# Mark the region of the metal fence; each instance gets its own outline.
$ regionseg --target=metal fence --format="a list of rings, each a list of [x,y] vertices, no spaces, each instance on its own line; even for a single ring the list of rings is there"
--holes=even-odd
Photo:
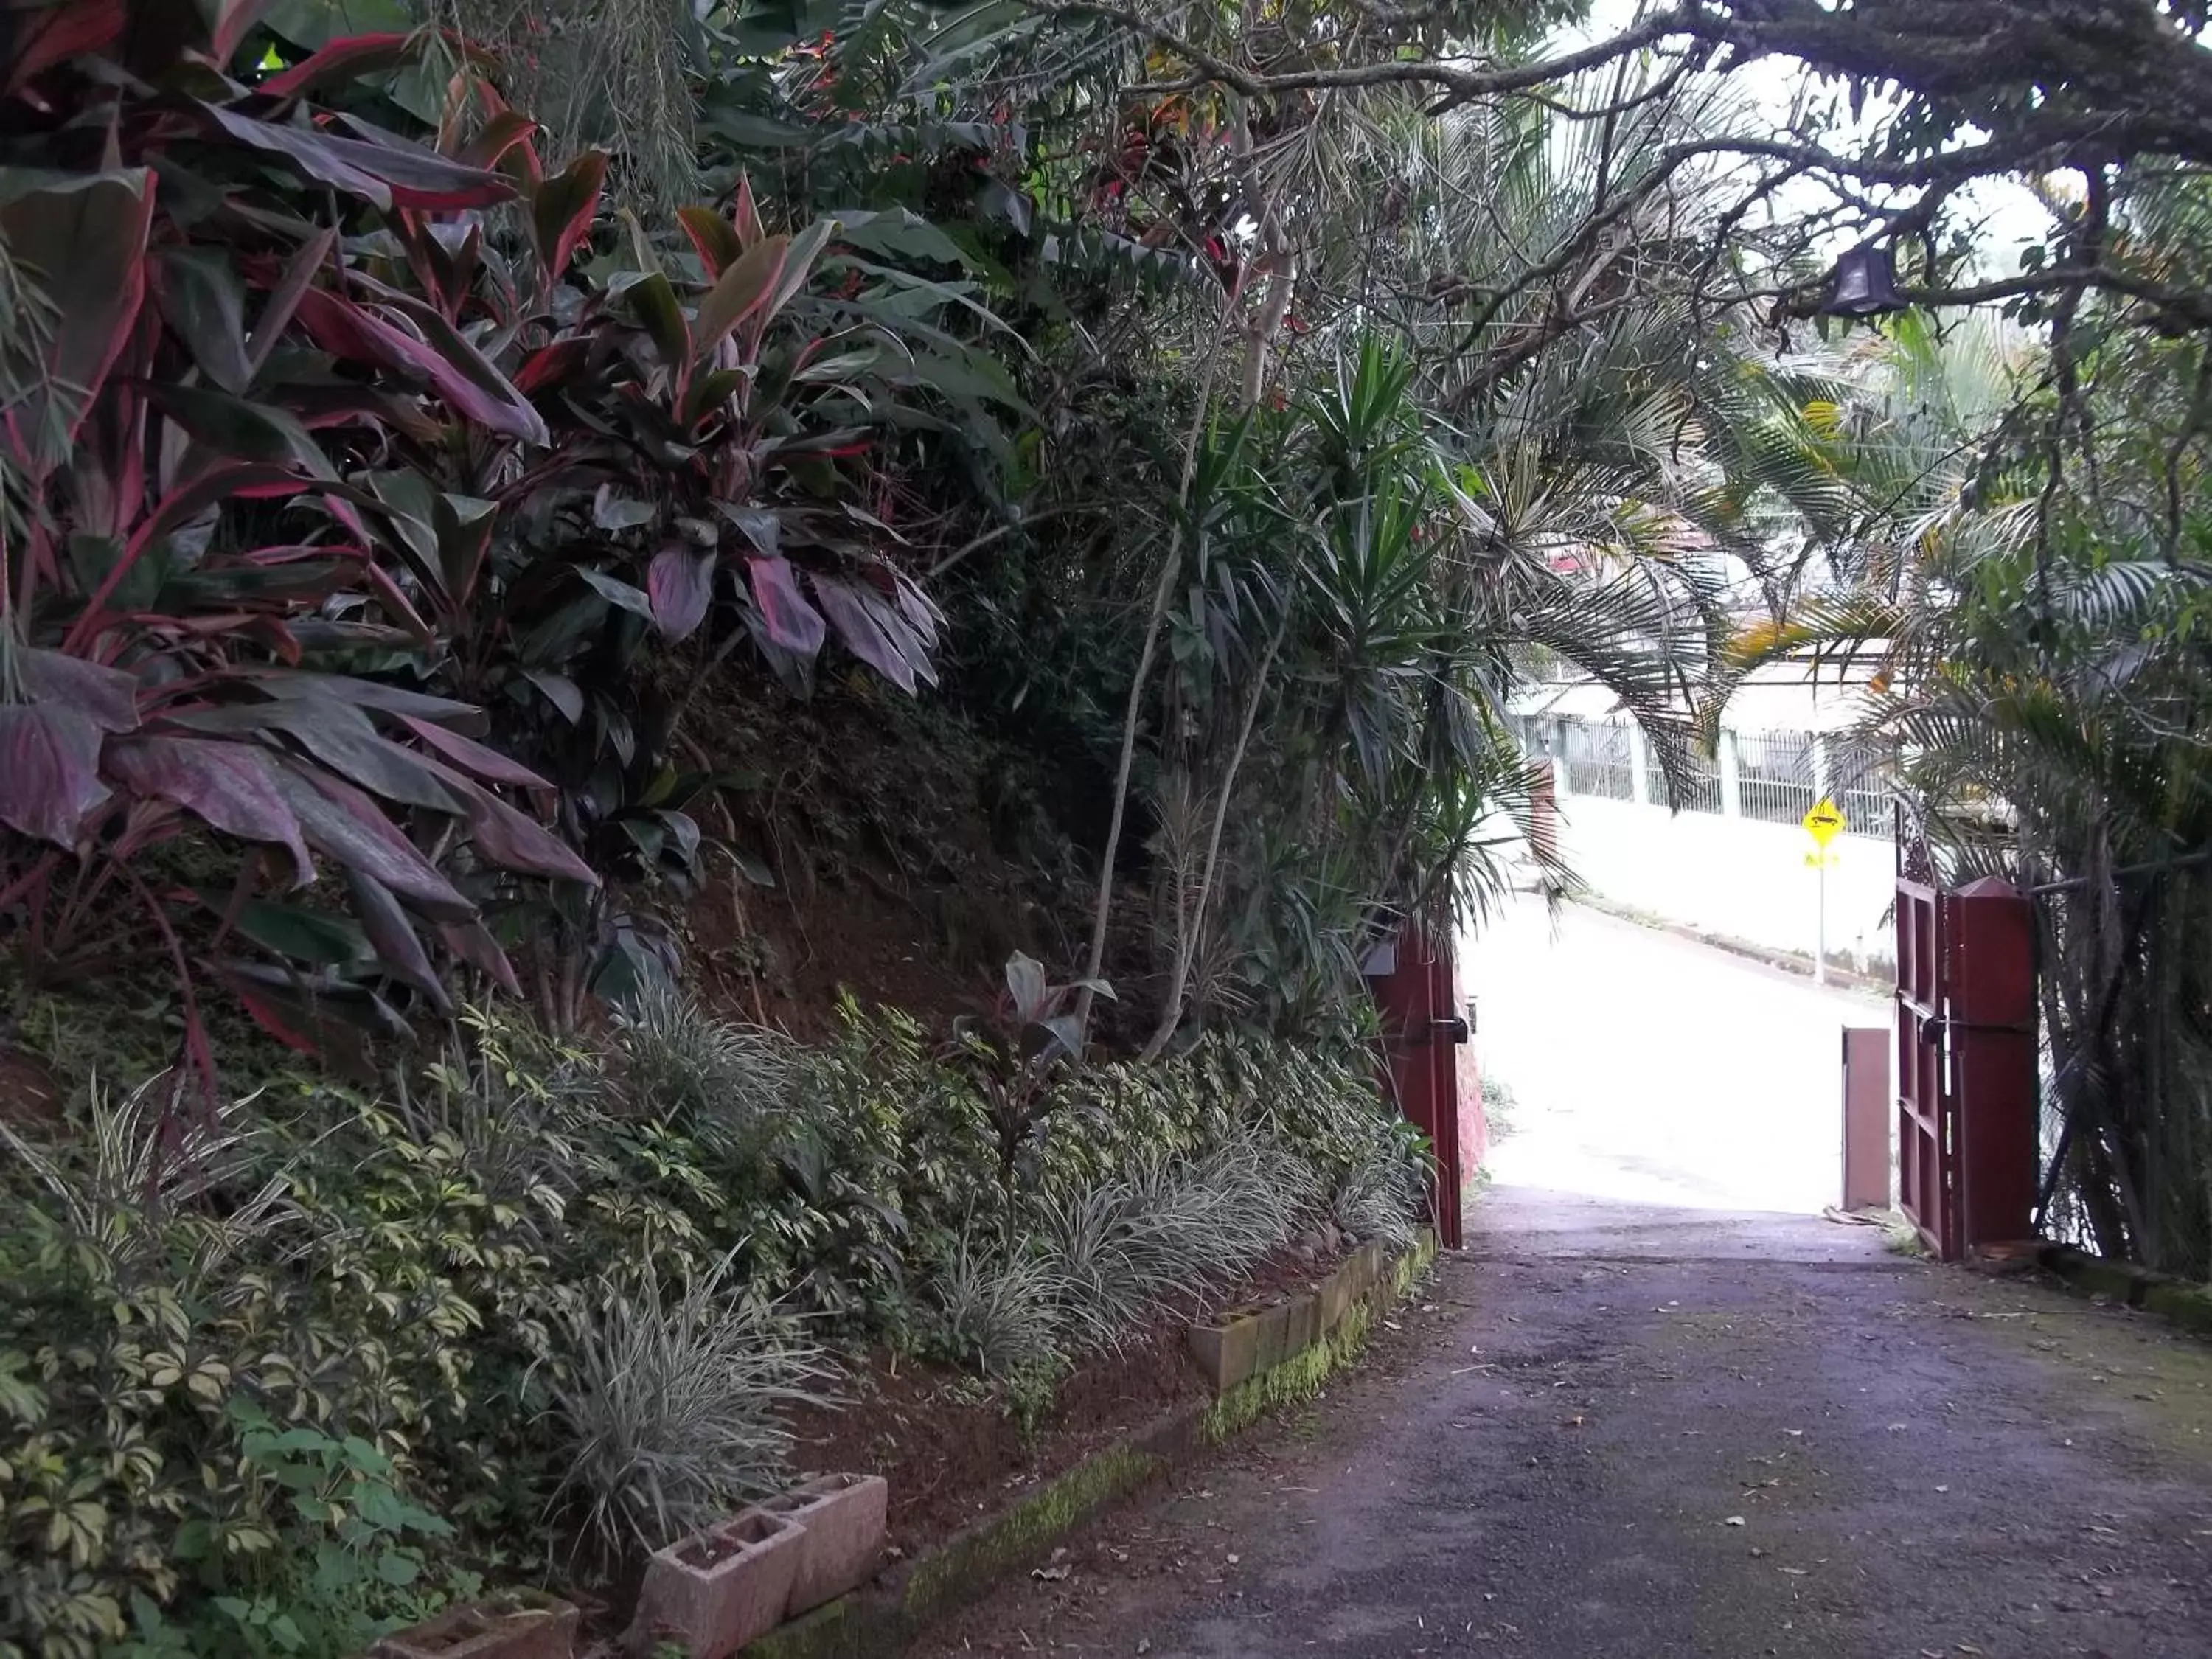
[[[1726,731],[1722,737],[1726,760],[1692,750],[1685,756],[1677,777],[1676,810],[1798,824],[1825,794],[1837,804],[1851,834],[1887,838],[1891,833],[1892,773],[1885,751],[1850,738],[1795,731]],[[1546,715],[1513,716],[1511,726],[1528,755],[1559,761],[1563,793],[1668,806],[1667,778],[1642,732],[1627,720]]]
[[[1744,817],[1790,824],[1800,823],[1820,797],[1812,734],[1802,732],[1738,731],[1731,734],[1735,746],[1739,812]]]
[[[1565,721],[1561,751],[1571,793],[1629,801],[1638,799],[1634,752],[1635,733],[1626,724]]]
[[[1721,775],[1716,759],[1692,745],[1683,756],[1676,781],[1677,794],[1673,805],[1680,811],[1722,815],[1725,809]],[[1669,805],[1665,773],[1655,761],[1646,770],[1646,804],[1662,807]]]
[[[2126,853],[2045,871],[2022,869],[2021,878],[2056,878],[2029,887],[2037,908],[2039,974],[2050,989],[2042,1004],[2043,1172],[2039,1231],[2045,1236],[2200,1282],[2212,1278],[2212,978],[2203,942],[2212,931],[2212,878],[2203,863],[2122,866]]]
[[[1887,838],[1893,835],[1895,799],[1891,758],[1886,749],[1846,738],[1825,738],[1829,796],[1843,813],[1850,833]]]

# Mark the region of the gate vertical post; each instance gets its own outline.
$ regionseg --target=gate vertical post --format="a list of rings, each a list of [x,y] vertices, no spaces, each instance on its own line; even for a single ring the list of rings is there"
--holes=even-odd
[[[1480,1107],[1462,1094],[1461,1059],[1470,1034],[1458,997],[1453,953],[1440,936],[1409,921],[1370,964],[1369,978],[1382,1012],[1383,1062],[1392,1093],[1402,1115],[1428,1136],[1433,1151],[1431,1214],[1440,1244],[1456,1249],[1461,1243],[1467,1142],[1465,1114]]]
[[[2033,902],[2008,884],[1991,876],[1944,895],[1944,1025],[1951,1066],[1950,1090],[1955,1101],[1957,1194],[1961,1243],[1966,1249],[2030,1238],[2039,1174],[2039,1104]]]
[[[1898,1206],[1937,1259],[1949,1261],[1962,1254],[1952,1164],[1955,1123],[1946,1082],[1943,1042],[1943,978],[1941,923],[1946,907],[1922,848],[1909,845],[1900,832],[1894,908],[1896,977],[1894,1029]]]
[[[1455,957],[1447,933],[1434,942],[1431,964],[1430,1050],[1434,1102],[1432,1139],[1437,1182],[1433,1216],[1440,1243],[1449,1249],[1461,1247],[1466,1122],[1469,1103],[1461,1085],[1461,1055],[1467,1051],[1468,1031],[1458,992]]]
[[[1891,1201],[1891,1152],[1888,1116],[1891,1107],[1890,1030],[1883,1027],[1844,1027],[1842,1031],[1842,1206],[1845,1211],[1887,1210]]]
[[[1531,838],[1536,856],[1547,869],[1558,857],[1557,760],[1547,760],[1540,763],[1540,769],[1532,778],[1531,795]]]

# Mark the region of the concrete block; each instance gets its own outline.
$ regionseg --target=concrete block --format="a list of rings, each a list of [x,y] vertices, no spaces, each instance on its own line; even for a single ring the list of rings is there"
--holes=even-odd
[[[1320,1328],[1324,1334],[1337,1327],[1363,1292],[1363,1287],[1358,1284],[1352,1261],[1348,1259],[1342,1262],[1315,1288],[1314,1294],[1319,1304]]]
[[[1361,1244],[1348,1259],[1346,1266],[1354,1276],[1355,1293],[1362,1295],[1381,1281],[1391,1261],[1391,1254],[1384,1241],[1378,1238],[1370,1238]]]
[[[888,1485],[882,1476],[844,1474],[822,1476],[759,1506],[797,1523],[805,1534],[785,1617],[797,1617],[859,1586],[871,1577],[880,1560],[887,1534]]]
[[[1288,1360],[1316,1345],[1324,1334],[1321,1318],[1322,1306],[1320,1297],[1313,1292],[1301,1292],[1288,1298],[1283,1305],[1283,1344],[1282,1360]]]
[[[372,1659],[572,1659],[580,1622],[579,1610],[573,1605],[536,1591],[522,1589],[501,1592],[479,1601],[452,1607],[431,1620],[380,1639],[372,1650]]]
[[[1189,1327],[1187,1340],[1191,1353],[1218,1395],[1252,1376],[1281,1363],[1287,1352],[1289,1304],[1279,1302],[1264,1306],[1246,1306],[1226,1310],[1216,1324]]]
[[[629,1645],[635,1652],[651,1652],[653,1643],[670,1634],[682,1644],[690,1659],[729,1659],[729,1656],[783,1621],[801,1560],[805,1532],[788,1517],[756,1508],[657,1553],[649,1560]]]

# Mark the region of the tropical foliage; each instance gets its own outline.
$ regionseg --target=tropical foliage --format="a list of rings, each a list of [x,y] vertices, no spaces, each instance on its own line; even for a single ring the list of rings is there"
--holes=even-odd
[[[218,981],[286,1041],[326,1047],[342,1022],[394,1033],[408,1005],[448,1010],[447,962],[514,991],[505,945],[527,933],[558,961],[568,1016],[582,986],[628,987],[644,969],[628,905],[604,885],[696,878],[700,833],[689,810],[716,781],[671,762],[690,700],[649,672],[672,654],[710,663],[749,640],[775,670],[800,681],[832,638],[906,690],[929,678],[939,620],[869,503],[872,430],[898,409],[926,424],[928,376],[903,337],[928,333],[934,362],[957,365],[967,348],[937,325],[960,297],[831,238],[829,219],[771,232],[741,181],[729,210],[688,209],[665,236],[616,235],[599,204],[608,158],[592,151],[548,173],[532,148],[536,129],[462,64],[427,128],[406,106],[440,41],[423,33],[330,40],[309,53],[241,4],[162,30],[126,29],[131,7],[34,9],[9,81],[11,185],[1,210],[10,290],[5,627],[0,629],[0,738],[9,777],[0,884],[31,989],[94,977],[152,944],[171,964],[196,1061],[213,1072],[198,1004]],[[111,137],[88,150],[76,111],[94,105]],[[342,895],[314,882],[317,854],[343,873]]]
[[[1012,1362],[976,1304],[963,1250],[1034,1261],[1052,1323],[1024,1376],[1031,1410],[1071,1353],[1116,1336],[1322,1219],[1328,1192],[1419,1165],[1419,1149],[1387,1121],[1361,1058],[1211,1040],[1174,1062],[1060,1074],[1003,1182],[988,1102],[960,1064],[936,1056],[909,1021],[848,1009],[842,1036],[820,1051],[795,1051],[696,1010],[685,1030],[634,1023],[599,1048],[471,1013],[471,1042],[404,1094],[374,1098],[295,1079],[232,1103],[165,1148],[155,1133],[170,1084],[90,1094],[62,1140],[8,1134],[0,1173],[0,1522],[9,1570],[0,1583],[0,1653],[67,1659],[104,1654],[347,1653],[475,1583],[484,1568],[594,1575],[772,1486],[788,1467],[783,1407],[842,1393],[836,1360],[878,1342],[944,1354],[1000,1377]],[[638,1094],[617,1079],[681,1074],[703,1038],[719,1061],[709,1091]],[[1401,1187],[1398,1210],[1363,1211],[1362,1232],[1406,1225],[1416,1194]]]
[[[1854,365],[1854,410],[1835,440],[1838,467],[1856,500],[1856,537],[1828,583],[1797,597],[1785,625],[1744,639],[1733,654],[1744,667],[1790,653],[1861,653],[1877,676],[1865,736],[1897,765],[1937,872],[1954,878],[1999,873],[2036,895],[2048,1078],[2041,1223],[2107,1253],[2199,1276],[2212,1273],[2212,1220],[2204,1176],[2212,1165],[2212,1015],[2198,928],[2212,830],[2203,788],[2207,579],[2201,356],[2191,347],[2113,331],[2063,340],[2055,358],[2026,331],[1994,324],[1942,335],[1907,318]]]
[[[1361,964],[1395,928],[1479,919],[1527,855],[1560,889],[1506,710],[1530,675],[1566,664],[1612,690],[1674,778],[1730,672],[1787,652],[1878,641],[1887,693],[1872,735],[1899,755],[1944,855],[2044,883],[2056,1096],[2052,1211],[2111,1249],[2205,1268],[2212,1036],[2202,952],[2205,362],[2178,270],[2212,252],[2189,174],[2115,192],[2100,164],[2017,283],[2009,327],[1793,341],[1823,262],[1759,204],[1781,170],[1836,178],[1839,157],[1740,134],[1747,113],[1696,56],[1758,8],[1691,7],[1674,35],[1529,68],[1571,5],[1133,9],[799,0],[666,8],[569,0],[27,0],[0,9],[0,1053],[30,1048],[27,1012],[75,995],[163,1051],[78,1091],[68,1121],[6,1126],[0,1184],[0,1657],[344,1652],[510,1566],[619,1579],[641,1551],[779,1477],[791,1408],[837,1395],[842,1363],[878,1347],[961,1367],[1028,1421],[1068,1370],[1308,1234],[1407,1238],[1425,1196],[1424,1148],[1376,1097]],[[732,727],[803,733],[809,698],[959,767],[1035,883],[993,1010],[943,1031],[848,998],[818,1045],[720,1015],[683,950],[710,876],[765,888],[786,782],[728,763]],[[1963,131],[1949,103],[1901,125],[1890,177]],[[235,1011],[328,1066],[273,1061]],[[804,765],[871,787],[835,744]]]
[[[830,642],[904,693],[935,686],[990,741],[1015,749],[1097,892],[1052,875],[1093,937],[1068,1013],[1087,1033],[1099,980],[1125,989],[1109,1028],[1156,1054],[1194,1026],[1356,1019],[1366,946],[1410,916],[1472,913],[1494,894],[1529,784],[1499,714],[1529,661],[1567,658],[1612,683],[1672,757],[1711,640],[1717,554],[1760,555],[1757,501],[1811,502],[1820,482],[1778,418],[1796,391],[1754,365],[1736,323],[1695,311],[1696,221],[1653,188],[1594,254],[1578,240],[1584,176],[1639,177],[1712,112],[1656,94],[1597,138],[1473,110],[1434,122],[1387,88],[1308,107],[1203,87],[1146,103],[1121,94],[1144,58],[1114,28],[998,8],[956,21],[906,7],[709,9],[672,32],[592,9],[440,9],[429,27],[343,36],[325,8],[234,5],[151,33],[90,3],[33,10],[9,93],[25,186],[5,208],[15,353],[4,708],[15,769],[1,890],[32,993],[159,948],[203,1079],[215,1071],[204,1005],[218,984],[286,1041],[331,1051],[450,1013],[456,990],[523,989],[561,1026],[676,972],[678,920],[735,779],[702,745],[710,702],[773,678],[805,693]],[[1568,330],[1510,275],[1531,258],[1620,303]],[[71,113],[89,99],[112,115],[112,152],[90,157]],[[100,270],[98,303],[58,301],[62,270]],[[1388,339],[1368,295],[1410,296]]]

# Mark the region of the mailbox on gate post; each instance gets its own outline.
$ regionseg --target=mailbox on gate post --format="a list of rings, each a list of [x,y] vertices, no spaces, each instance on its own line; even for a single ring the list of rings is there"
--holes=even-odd
[[[1846,1027],[1842,1030],[1842,1207],[1847,1211],[1891,1207],[1891,1169],[1888,1119],[1892,1102],[1889,1066],[1890,1032],[1887,1027]]]

